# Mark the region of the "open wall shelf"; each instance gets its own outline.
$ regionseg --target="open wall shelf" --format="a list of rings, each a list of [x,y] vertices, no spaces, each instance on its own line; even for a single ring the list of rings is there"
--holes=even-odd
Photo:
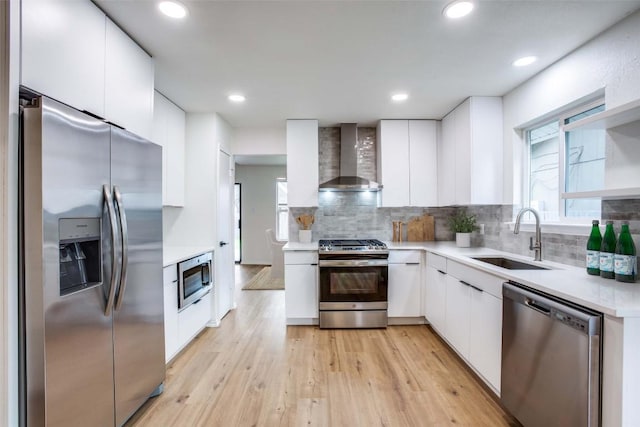
[[[640,187],[633,187],[629,188],[625,188],[593,191],[573,192],[566,192],[561,194],[562,199],[566,199],[599,198],[604,200],[619,199],[636,199],[640,198]]]
[[[637,121],[640,121],[640,99],[599,113],[598,113],[566,125],[563,128],[564,132],[579,129],[610,129]]]

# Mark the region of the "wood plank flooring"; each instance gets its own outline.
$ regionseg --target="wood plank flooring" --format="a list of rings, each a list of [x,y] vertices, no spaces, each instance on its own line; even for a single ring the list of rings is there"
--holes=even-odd
[[[396,326],[378,330],[321,330],[314,326],[285,326],[284,291],[240,291],[241,285],[260,269],[237,269],[236,297],[238,308],[227,315],[219,328],[207,328],[168,366],[164,394],[148,401],[126,426],[419,426],[517,426],[518,422],[505,413],[447,346],[427,326]]]

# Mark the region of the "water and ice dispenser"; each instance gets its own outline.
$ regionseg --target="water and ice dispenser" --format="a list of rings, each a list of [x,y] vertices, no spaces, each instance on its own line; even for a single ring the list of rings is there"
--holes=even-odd
[[[101,223],[100,218],[64,218],[59,220],[59,266],[60,296],[67,295],[100,284],[102,280],[101,268],[102,264],[101,249]]]

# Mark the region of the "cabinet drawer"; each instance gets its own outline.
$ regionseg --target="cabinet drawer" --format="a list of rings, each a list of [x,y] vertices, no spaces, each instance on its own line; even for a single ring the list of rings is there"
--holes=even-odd
[[[177,281],[177,266],[174,264],[171,265],[163,268],[163,283],[166,285]]]
[[[287,251],[284,255],[284,260],[285,264],[317,264],[318,260],[318,253],[315,251]]]
[[[180,347],[185,346],[200,330],[204,328],[211,317],[211,292],[203,297],[201,299],[198,303],[190,305],[188,308],[178,313],[178,334]]]
[[[502,299],[502,284],[505,280],[505,279],[476,269],[460,263],[448,259],[447,264],[447,273],[476,287],[497,297],[497,298]]]
[[[421,251],[413,250],[391,250],[389,254],[388,262],[396,264],[415,263],[421,263]]]
[[[445,257],[432,253],[428,253],[427,256],[427,265],[432,267],[438,270],[443,272],[447,272],[447,260]]]

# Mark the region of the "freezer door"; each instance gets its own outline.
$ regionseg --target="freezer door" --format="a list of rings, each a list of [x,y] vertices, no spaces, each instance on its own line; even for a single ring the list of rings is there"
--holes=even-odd
[[[104,208],[103,185],[110,183],[110,129],[108,125],[47,98],[41,98],[39,107],[26,108],[23,116],[22,165],[23,252],[21,256],[21,340],[23,395],[22,418],[26,425],[71,426],[114,426],[112,325],[112,316],[104,314],[106,297],[109,291],[111,242]],[[70,289],[67,282],[81,285]],[[73,232],[72,227],[77,227],[80,233]]]
[[[123,230],[123,258],[125,263],[114,309],[114,336],[116,424],[121,425],[143,404],[154,390],[163,382],[165,377],[162,260],[162,147],[120,129],[114,127],[111,134],[112,184]]]

